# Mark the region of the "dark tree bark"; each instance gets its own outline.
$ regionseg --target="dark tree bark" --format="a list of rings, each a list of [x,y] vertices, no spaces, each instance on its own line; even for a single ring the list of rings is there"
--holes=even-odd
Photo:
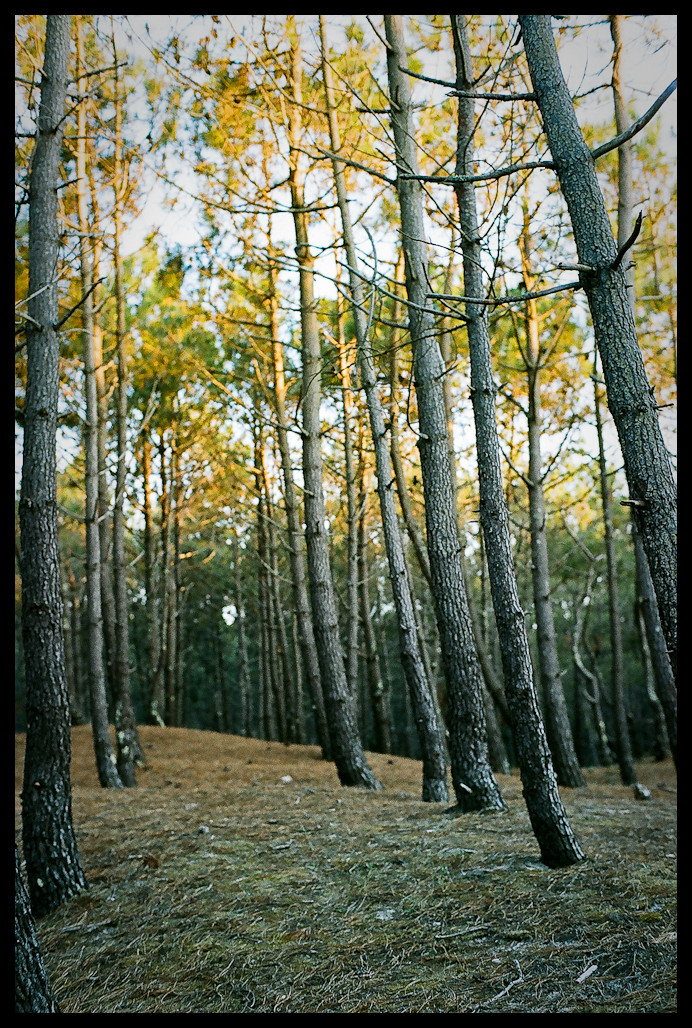
[[[22,798],[23,847],[31,905],[36,917],[49,912],[85,887],[72,820],[70,772],[70,712],[65,670],[59,554],[57,534],[56,439],[59,385],[58,293],[57,284],[59,238],[57,216],[57,192],[70,42],[71,15],[48,15],[44,64],[37,134],[29,186],[29,295],[26,333],[27,365],[20,514],[22,584],[22,628],[25,669],[27,733]]]
[[[658,419],[655,395],[649,385],[638,342],[623,262],[628,257],[616,245],[594,167],[594,159],[583,138],[561,69],[548,15],[518,15],[533,85],[553,160],[572,223],[579,263],[592,270],[580,271],[580,280],[587,297],[606,385],[608,405],[618,433],[634,516],[640,529],[657,598],[661,621],[674,675],[677,667],[677,520],[676,490],[669,456],[664,443]]]
[[[658,608],[640,532],[635,515],[631,521],[636,566],[638,625],[640,616],[645,625],[645,634],[642,638],[643,649],[647,644],[656,686],[656,693],[663,708],[671,753],[676,763],[676,743],[677,709],[675,682],[661,627]],[[625,246],[630,233],[634,214],[632,160],[632,142],[628,141],[618,148],[618,208],[617,241],[619,249]],[[609,15],[614,50],[612,86],[614,103],[616,133],[620,136],[628,127],[627,107],[623,93],[620,74],[622,50],[621,26],[623,15]],[[624,265],[633,317],[636,313],[634,263],[626,260]]]
[[[471,389],[476,435],[481,519],[495,616],[501,651],[506,694],[512,717],[513,736],[519,764],[525,802],[543,862],[552,867],[568,866],[584,859],[584,853],[572,831],[560,795],[537,699],[524,613],[520,605],[509,530],[509,517],[504,497],[495,405],[496,387],[493,376],[486,312],[481,304],[467,302],[466,315],[471,371]],[[483,300],[482,264],[474,185],[469,182],[456,185],[462,243],[465,295]],[[475,101],[459,96],[456,176],[467,176],[473,169],[475,118]],[[456,87],[462,91],[471,91],[474,83],[464,16],[451,16],[456,64]]]
[[[60,1013],[44,964],[27,891],[22,877],[19,853],[15,843],[15,1013]]]
[[[426,513],[426,539],[441,648],[448,691],[448,713],[449,749],[453,783],[459,811],[504,808],[504,803],[489,762],[481,670],[475,646],[462,569],[457,516],[447,428],[443,385],[444,369],[434,320],[426,308],[428,285],[428,261],[421,184],[416,179],[418,164],[412,124],[410,86],[404,70],[408,64],[400,16],[385,15],[391,123],[395,142],[398,173],[397,178],[411,339],[414,353],[414,371],[419,420],[419,447]]]

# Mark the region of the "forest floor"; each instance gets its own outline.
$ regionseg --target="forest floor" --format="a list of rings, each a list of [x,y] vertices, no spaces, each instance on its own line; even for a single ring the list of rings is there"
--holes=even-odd
[[[505,812],[453,816],[450,805],[421,802],[421,764],[406,758],[367,754],[384,791],[343,788],[317,749],[181,729],[143,727],[139,730],[147,761],[133,790],[103,790],[98,786],[89,726],[73,729],[73,816],[88,889],[37,924],[52,988],[64,1013],[294,1012],[423,1013],[527,1012],[626,1013],[676,1012],[676,778],[672,762],[638,764],[639,780],[651,790],[651,801],[638,801],[619,781],[617,767],[586,770],[587,788],[561,790],[569,819],[588,859],[568,869],[550,870],[541,864],[516,775],[498,777],[508,808]],[[20,840],[23,736],[16,736],[16,838]]]

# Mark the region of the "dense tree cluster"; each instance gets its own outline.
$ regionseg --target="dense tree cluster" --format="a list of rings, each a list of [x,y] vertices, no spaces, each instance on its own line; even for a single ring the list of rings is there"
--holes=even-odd
[[[628,45],[646,57],[672,41],[655,16],[339,16],[153,16],[73,16],[64,69],[54,72],[51,34],[70,25],[17,15],[16,420],[23,463],[16,603],[16,727],[37,745],[71,721],[91,720],[99,779],[107,787],[134,786],[140,760],[137,723],[178,725],[320,746],[344,784],[378,788],[366,751],[396,752],[422,759],[424,800],[447,800],[447,766],[459,810],[503,807],[495,775],[517,765],[545,863],[566,864],[583,857],[561,807],[557,785],[579,786],[584,765],[618,760],[624,782],[637,786],[633,759],[676,752],[675,510],[671,415],[676,393],[675,177],[656,91],[635,111],[633,90],[652,89],[627,62]],[[603,72],[578,95],[559,58],[575,60],[579,42],[601,53]],[[81,884],[76,853],[68,892]]]

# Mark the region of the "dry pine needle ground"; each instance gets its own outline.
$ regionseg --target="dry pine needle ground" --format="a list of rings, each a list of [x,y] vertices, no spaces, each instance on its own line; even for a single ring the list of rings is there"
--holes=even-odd
[[[73,815],[89,890],[38,923],[47,968],[63,1012],[414,1013],[516,1012],[641,1013],[676,1011],[676,780],[671,762],[640,764],[640,780],[651,789],[652,801],[638,802],[613,768],[586,770],[587,789],[562,791],[569,817],[588,859],[571,869],[551,871],[539,863],[517,776],[499,777],[508,812],[457,817],[420,799],[420,763],[402,758],[368,754],[384,792],[344,789],[317,749],[181,729],[144,727],[139,730],[149,766],[139,771],[137,789],[111,791],[98,787],[89,726],[73,729]],[[24,739],[16,737],[16,836],[20,840],[20,798]]]

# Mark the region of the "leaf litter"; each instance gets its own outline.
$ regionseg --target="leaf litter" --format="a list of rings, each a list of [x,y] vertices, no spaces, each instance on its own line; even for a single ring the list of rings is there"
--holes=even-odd
[[[676,777],[671,761],[638,763],[638,776],[653,798],[642,803],[620,782],[617,767],[586,769],[587,788],[561,790],[568,816],[588,859],[568,869],[551,870],[541,864],[516,774],[498,777],[508,811],[452,816],[449,805],[421,802],[421,763],[402,757],[371,753],[367,757],[385,789],[381,792],[340,787],[333,765],[320,759],[320,749],[177,728],[140,727],[146,762],[135,789],[104,790],[98,786],[89,725],[73,728],[73,816],[88,889],[37,924],[45,962],[63,1013],[475,1012],[676,1013]],[[16,736],[16,838],[21,845],[20,799],[24,738]]]

